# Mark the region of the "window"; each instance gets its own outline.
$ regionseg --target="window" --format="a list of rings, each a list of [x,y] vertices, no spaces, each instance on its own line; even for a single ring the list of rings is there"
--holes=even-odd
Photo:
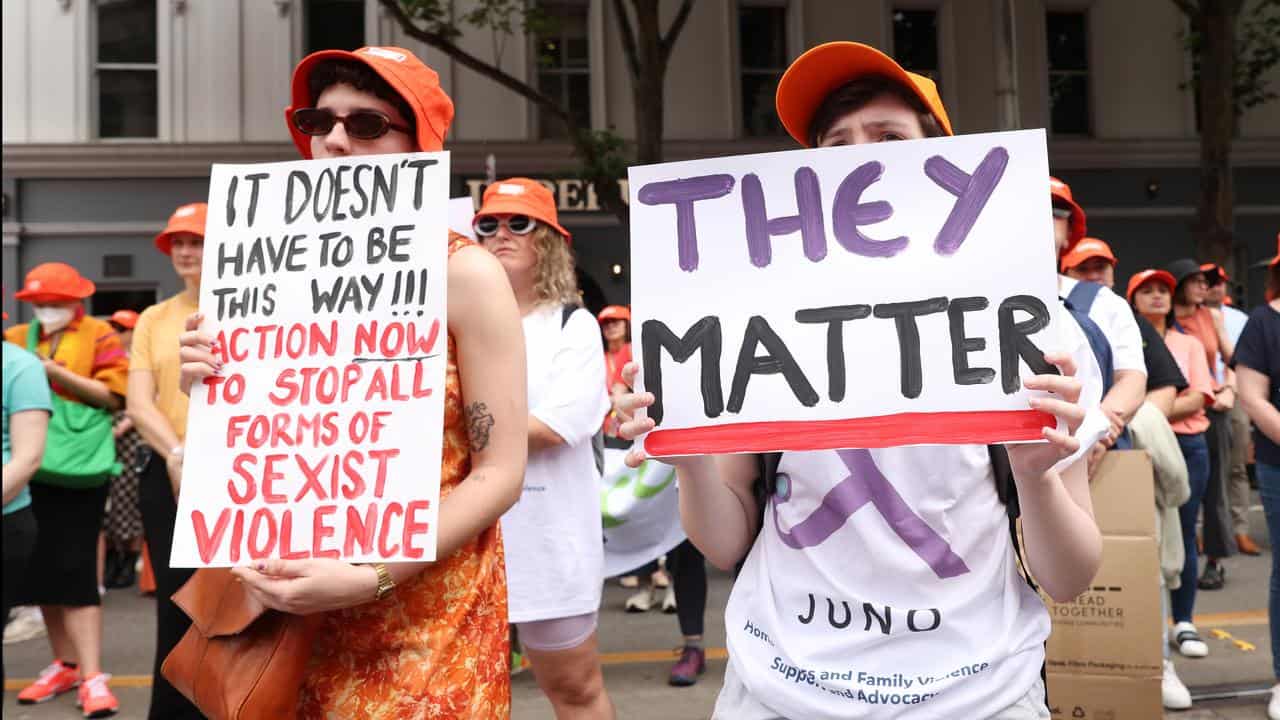
[[[90,314],[99,317],[108,317],[118,310],[132,310],[136,312],[140,312],[156,303],[157,292],[155,288],[112,288],[104,289],[99,287],[90,300]]]
[[[588,5],[584,2],[542,2],[539,7],[547,21],[536,37],[535,46],[538,90],[568,109],[580,128],[591,128],[591,110],[588,23]],[[547,139],[562,139],[568,136],[562,120],[544,108],[538,107],[538,129],[541,137]]]
[[[1087,17],[1084,12],[1049,12],[1046,18],[1049,78],[1050,129],[1054,134],[1091,135],[1090,89],[1089,84]]]
[[[739,54],[741,73],[741,116],[743,133],[748,136],[771,136],[784,134],[775,109],[775,96],[778,82],[787,66],[787,7],[783,5],[748,4],[744,1],[739,8]]]
[[[365,45],[365,11],[364,0],[307,0],[304,7],[304,46],[307,54],[320,50],[337,49],[352,51]]]
[[[905,69],[930,78],[940,86],[940,67],[938,45],[938,13],[934,10],[912,10],[896,9],[892,15],[894,57]]]
[[[94,77],[97,115],[97,133],[99,138],[155,138],[158,130],[157,0],[99,0],[96,4],[96,61]]]

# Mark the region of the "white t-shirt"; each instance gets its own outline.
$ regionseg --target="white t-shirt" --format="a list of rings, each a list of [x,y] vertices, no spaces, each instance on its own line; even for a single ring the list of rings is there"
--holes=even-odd
[[[567,617],[597,611],[601,600],[603,563],[602,519],[599,503],[599,476],[590,439],[599,429],[610,405],[605,390],[604,356],[598,326],[589,311],[575,310],[562,329],[562,308],[555,306],[534,311],[522,319],[526,345],[529,412],[565,440],[566,444],[529,454],[521,498],[502,518],[508,585],[510,622],[516,623]]]
[[[1050,621],[1044,605],[1019,574],[1004,506],[999,502],[986,446],[933,446],[925,447],[785,453],[780,462],[776,493],[766,509],[764,525],[731,592],[725,615],[730,664],[754,700],[785,718],[809,720],[979,718],[989,717],[1023,699],[1039,678]],[[1094,408],[1101,396],[1101,379],[1085,335],[1061,307],[1057,322],[1086,389],[1081,404]],[[1090,446],[1107,426],[1095,409],[1092,420],[1076,434]],[[717,707],[717,715],[731,716],[733,708]]]
[[[1112,349],[1114,371],[1134,370],[1147,374],[1141,333],[1132,310],[1125,300],[1104,285],[1099,291],[1088,312],[1088,317],[1098,325],[1107,338]],[[1065,299],[1080,281],[1060,274],[1059,292]]]

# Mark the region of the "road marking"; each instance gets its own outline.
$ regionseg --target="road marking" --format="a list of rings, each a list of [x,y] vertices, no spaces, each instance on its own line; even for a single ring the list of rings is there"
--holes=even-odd
[[[1197,615],[1193,619],[1198,626],[1229,627],[1258,625],[1267,623],[1267,611],[1263,609]],[[605,653],[601,654],[601,664],[607,666],[668,662],[676,660],[679,654],[668,650]],[[143,688],[152,686],[152,679],[150,675],[114,675],[111,680],[111,686],[123,688]],[[19,691],[34,682],[34,678],[11,679],[5,681],[5,691]],[[723,648],[707,648],[706,655],[707,660],[722,660],[727,658],[727,650]]]
[[[1245,626],[1263,624],[1268,623],[1268,614],[1266,609],[1256,609],[1254,610],[1238,611],[1197,615],[1193,617],[1193,622],[1198,626],[1209,626],[1222,627]]]

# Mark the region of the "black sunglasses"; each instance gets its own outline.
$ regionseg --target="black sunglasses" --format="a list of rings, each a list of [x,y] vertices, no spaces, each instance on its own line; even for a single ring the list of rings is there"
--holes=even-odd
[[[373,140],[381,137],[391,130],[407,133],[412,131],[406,126],[393,123],[388,115],[379,111],[370,109],[360,109],[341,116],[326,108],[302,108],[294,111],[292,118],[293,125],[300,132],[309,136],[324,136],[331,132],[336,123],[341,122],[347,134],[354,138],[364,140]]]
[[[484,215],[476,218],[473,223],[473,228],[478,236],[486,238],[495,236],[499,231],[501,223],[499,217],[492,215]],[[508,217],[505,222],[510,232],[515,235],[526,235],[533,231],[536,225],[536,221],[527,215],[517,214]]]

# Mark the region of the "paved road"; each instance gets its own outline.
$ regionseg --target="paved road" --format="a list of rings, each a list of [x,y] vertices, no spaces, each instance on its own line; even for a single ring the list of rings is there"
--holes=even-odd
[[[708,718],[725,668],[722,612],[730,584],[728,576],[713,571],[710,583],[706,635],[713,659],[703,680],[692,688],[676,689],[666,685],[666,674],[680,640],[675,617],[655,611],[644,615],[628,615],[622,610],[627,591],[610,582],[604,596],[600,639],[605,658],[605,682],[623,720],[692,720]],[[1227,639],[1210,639],[1211,656],[1202,660],[1176,660],[1182,678],[1198,694],[1222,689],[1269,688],[1273,681],[1265,609],[1270,557],[1237,558],[1228,561],[1228,586],[1224,591],[1200,593],[1197,611],[1210,619],[1199,627],[1206,636],[1216,628],[1257,646],[1255,652],[1243,652]],[[105,644],[109,670],[118,677],[115,687],[122,704],[121,720],[145,719],[152,647],[152,601],[129,591],[112,591],[106,598]],[[1236,699],[1199,701],[1193,711],[1166,714],[1166,718],[1181,720],[1257,720],[1265,717],[1266,695]],[[6,688],[2,716],[7,720],[60,720],[80,717],[71,694],[41,707],[16,706],[14,692]],[[47,647],[43,638],[4,647],[7,675],[14,679],[33,677],[47,661]],[[513,715],[516,720],[553,720],[550,708],[527,671],[513,681]],[[1260,512],[1255,512],[1256,537],[1264,537]]]

